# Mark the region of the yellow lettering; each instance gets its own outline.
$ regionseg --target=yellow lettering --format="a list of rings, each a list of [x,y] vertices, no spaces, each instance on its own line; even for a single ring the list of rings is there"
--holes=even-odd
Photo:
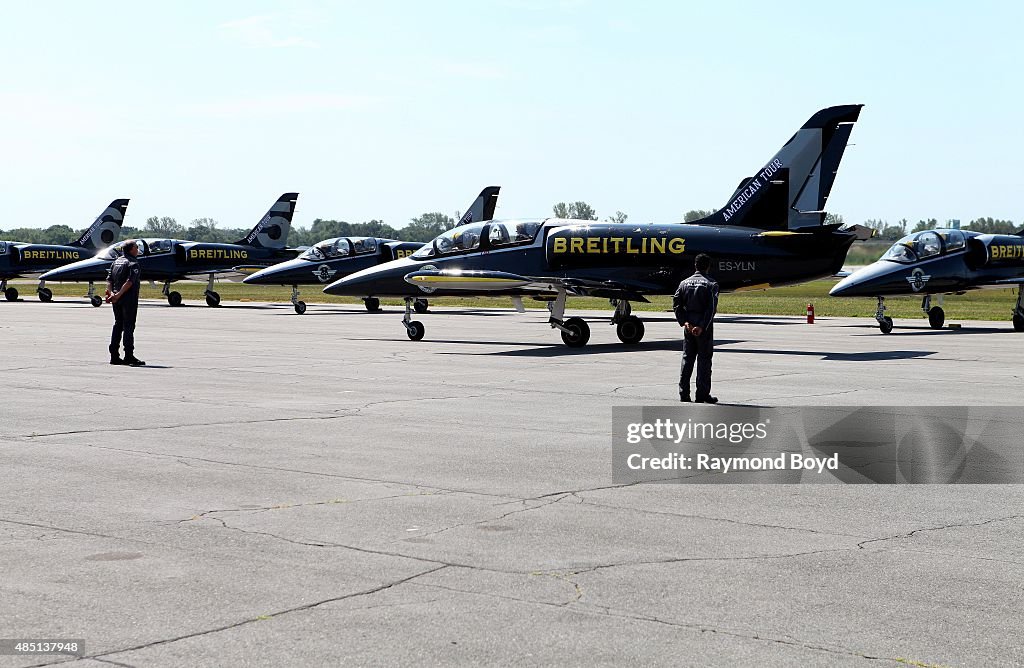
[[[625,239],[621,237],[614,237],[610,239],[614,246],[613,253],[619,253],[619,249],[621,244]]]
[[[600,241],[596,238],[587,238],[587,253],[592,254],[596,254],[600,252],[598,241]]]
[[[652,238],[651,241],[651,252],[654,253],[655,252],[663,254],[665,253],[666,245],[666,240],[663,238]]]
[[[584,239],[577,237],[572,237],[571,240],[571,252],[576,253],[584,253]]]
[[[633,239],[631,238],[626,238],[626,254],[635,254],[639,253],[639,250],[633,247],[632,243]]]
[[[685,240],[682,238],[673,238],[668,241],[668,249],[670,253],[675,254],[681,254],[685,252]]]
[[[568,243],[564,237],[555,237],[553,245],[553,252],[557,254],[566,252]]]

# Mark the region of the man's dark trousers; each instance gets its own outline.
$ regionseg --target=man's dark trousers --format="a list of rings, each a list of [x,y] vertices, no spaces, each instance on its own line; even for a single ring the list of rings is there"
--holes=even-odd
[[[696,391],[695,397],[698,402],[710,395],[712,374],[712,360],[714,345],[713,325],[709,325],[699,336],[695,336],[688,331],[684,332],[684,350],[679,387],[680,397],[690,397],[689,383],[696,363],[697,370]]]
[[[123,335],[123,341],[126,359],[133,359],[134,345],[134,335],[139,301],[127,298],[119,300],[112,306],[115,320],[112,332],[111,341],[109,349],[112,356],[117,356]]]

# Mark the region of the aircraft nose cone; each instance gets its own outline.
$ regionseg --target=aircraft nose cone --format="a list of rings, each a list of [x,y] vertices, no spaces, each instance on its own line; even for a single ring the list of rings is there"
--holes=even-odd
[[[101,280],[106,278],[107,269],[109,265],[109,261],[90,258],[91,259],[82,260],[51,270],[40,276],[40,280],[61,281],[92,280]]]
[[[245,277],[242,282],[246,284],[259,284],[263,285],[272,284],[282,284],[298,278],[299,269],[309,264],[302,260],[289,260],[272,266],[265,268]],[[310,278],[312,274],[306,275],[301,278]]]
[[[404,275],[413,270],[404,262],[400,260],[394,263],[401,263],[402,267],[374,267],[354,273],[330,284],[324,288],[323,292],[332,295],[361,297],[365,296],[388,295],[398,296],[411,295],[419,296],[425,293],[404,282]]]
[[[859,269],[843,279],[830,290],[830,296],[839,297],[871,297],[900,292],[906,287],[906,283],[899,284],[897,277],[906,271],[908,267],[885,261],[880,261]]]

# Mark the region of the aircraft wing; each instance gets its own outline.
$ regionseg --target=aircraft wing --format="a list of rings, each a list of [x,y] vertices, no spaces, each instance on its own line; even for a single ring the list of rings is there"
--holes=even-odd
[[[499,271],[475,270],[422,270],[407,274],[404,278],[406,282],[422,288],[427,292],[438,289],[454,290],[478,293],[515,291],[524,293],[545,294],[556,294],[560,288],[573,295],[625,299],[644,302],[648,301],[642,294],[644,287],[654,290],[655,286],[631,286],[617,281],[599,281],[562,277],[528,276]]]
[[[256,272],[266,268],[266,266],[256,265],[240,265],[229,268],[201,271],[190,271],[185,277],[195,280],[207,280],[211,275],[231,281],[239,282],[244,278]]]

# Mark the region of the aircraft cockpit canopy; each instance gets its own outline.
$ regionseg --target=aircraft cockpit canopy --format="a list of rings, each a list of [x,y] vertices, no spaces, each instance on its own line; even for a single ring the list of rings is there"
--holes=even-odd
[[[412,259],[424,259],[440,255],[477,250],[484,241],[488,248],[533,242],[542,225],[542,221],[488,221],[468,224],[456,227],[441,234],[412,254]]]
[[[312,246],[302,253],[301,258],[314,261],[318,261],[348,256],[351,252],[348,238],[333,238],[319,242]]]
[[[140,241],[142,245],[140,248],[140,254],[151,255],[170,253],[173,248],[173,242],[169,239],[146,239]]]
[[[375,238],[371,237],[364,238],[351,238],[350,240],[355,254],[364,254],[376,252],[377,248],[377,242]]]
[[[917,262],[943,254],[963,249],[966,244],[965,235],[959,230],[951,229],[925,231],[907,235],[898,241],[883,255],[881,259],[905,264]]]
[[[6,254],[8,249],[8,245],[6,241],[0,241],[0,255],[2,255]]]

